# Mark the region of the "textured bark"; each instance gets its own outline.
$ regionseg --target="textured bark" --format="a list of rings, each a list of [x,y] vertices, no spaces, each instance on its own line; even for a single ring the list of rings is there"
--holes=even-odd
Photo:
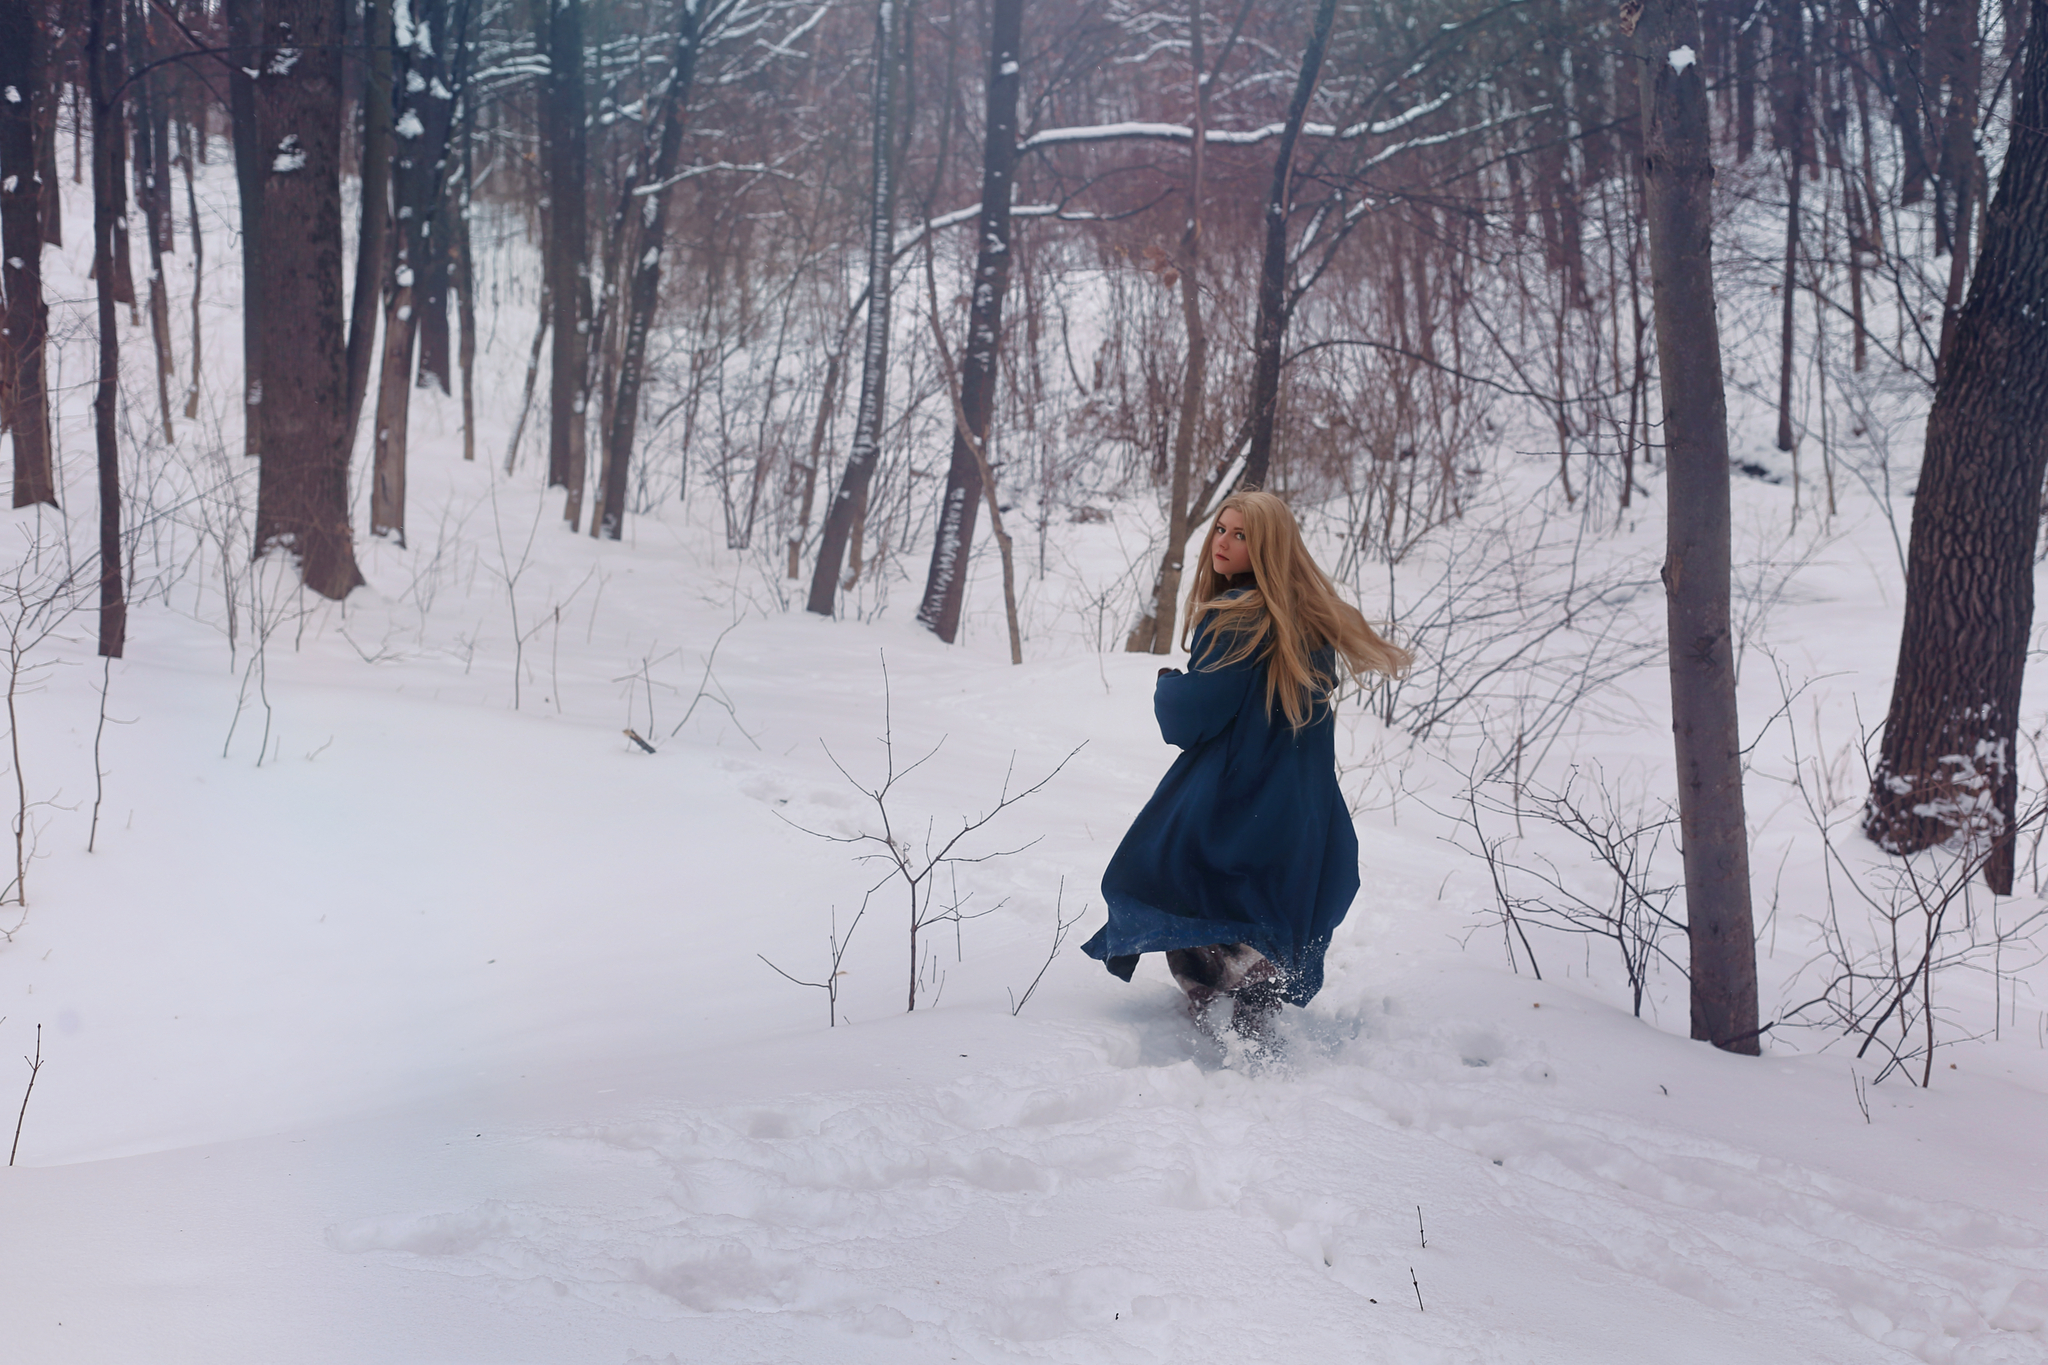
[[[956,422],[946,487],[941,501],[933,554],[917,619],[949,644],[956,639],[965,586],[965,562],[972,543],[983,486],[977,442],[985,449],[997,387],[1002,318],[1011,261],[1011,199],[1015,161],[1023,0],[994,0],[991,14],[982,191],[977,255],[960,383],[960,402],[964,432]]]
[[[636,430],[647,343],[658,300],[669,200],[680,157],[688,105],[703,34],[698,6],[684,6],[677,11],[678,41],[660,109],[660,139],[650,174],[628,193],[629,201],[637,197],[641,217],[637,254],[629,267],[631,275],[626,315],[606,424],[599,524],[593,531],[613,540],[621,538],[630,458]],[[628,211],[623,204],[619,222],[623,229]],[[621,231],[619,251],[631,235]]]
[[[88,0],[87,59],[91,106],[94,252],[99,363],[93,402],[99,508],[99,607],[98,654],[108,658],[121,658],[125,645],[126,607],[122,566],[121,506],[116,418],[119,369],[117,276],[113,267],[119,167],[114,153],[123,118],[118,91],[125,72],[120,47],[110,31],[121,0]]]
[[[1276,416],[1283,347],[1291,309],[1286,294],[1288,279],[1288,223],[1291,207],[1292,161],[1306,111],[1321,74],[1334,17],[1335,0],[1320,0],[1284,126],[1265,209],[1265,237],[1258,293],[1251,434],[1243,483],[1248,488],[1264,488],[1268,476]]]
[[[585,196],[587,138],[585,130],[580,0],[547,0],[550,10],[548,31],[549,69],[545,95],[548,130],[549,212],[551,223],[545,266],[554,317],[550,398],[549,485],[567,488],[564,517],[573,530],[580,522],[585,479],[585,393],[590,305],[587,270],[587,222]]]
[[[31,0],[0,0],[0,88],[12,88],[20,97],[0,102],[0,287],[7,305],[0,322],[0,417],[13,436],[13,507],[56,503],[44,358],[47,317],[41,282],[43,184],[36,126],[55,102],[46,67],[48,50]]]
[[[869,224],[867,310],[861,380],[850,455],[825,518],[806,609],[827,617],[835,612],[840,574],[853,528],[863,509],[878,456],[886,388],[889,334],[895,169],[892,129],[898,40],[897,11],[900,0],[879,0],[876,9],[872,119],[873,180]]]
[[[263,319],[266,293],[263,257],[262,202],[266,163],[254,75],[262,62],[262,6],[259,0],[224,0],[230,47],[227,76],[241,238],[242,324],[245,432],[244,453],[252,459],[262,452]]]
[[[279,546],[295,552],[305,586],[337,600],[362,582],[353,553],[348,497],[349,436],[343,428],[347,400],[340,167],[341,78],[339,9],[328,0],[269,0],[259,97],[263,146],[260,231],[265,279],[262,337],[263,449],[259,480],[256,531],[257,554]]]
[[[1634,36],[1643,111],[1643,173],[1667,462],[1667,557],[1661,574],[1667,594],[1671,695],[1690,947],[1691,1035],[1732,1052],[1759,1052],[1754,940],[1738,722],[1729,624],[1730,501],[1725,399],[1713,289],[1710,133],[1696,0],[1646,0]]]
[[[392,155],[392,0],[365,0],[366,66],[362,88],[363,134],[360,180],[359,228],[347,343],[347,408],[343,426],[352,443],[357,429],[375,354],[378,303],[388,256],[387,236],[390,214],[390,167]]]
[[[2018,107],[2003,167],[1985,221],[1982,246],[1936,388],[1911,524],[1904,620],[1896,676],[1865,820],[1866,833],[1890,852],[1910,852],[1953,838],[1972,841],[1986,857],[1985,881],[2001,895],[2011,892],[2017,781],[2013,742],[2033,615],[2033,563],[2048,456],[2048,322],[2040,303],[2048,294],[2048,0],[2030,0]]]
[[[57,132],[63,78],[57,57],[63,34],[57,30],[45,31],[40,25],[36,28],[34,41],[41,43],[41,54],[37,61],[39,94],[34,108],[37,167],[41,183],[40,234],[42,243],[59,249],[64,245],[59,165],[57,155]],[[76,144],[84,140],[82,134],[74,138],[74,153],[76,157]]]

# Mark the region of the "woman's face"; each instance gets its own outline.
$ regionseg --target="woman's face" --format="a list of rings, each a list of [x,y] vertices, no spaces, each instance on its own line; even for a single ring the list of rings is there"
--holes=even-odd
[[[1226,508],[1219,516],[1213,528],[1210,546],[1212,567],[1216,573],[1226,578],[1250,572],[1251,563],[1242,514],[1234,508]]]

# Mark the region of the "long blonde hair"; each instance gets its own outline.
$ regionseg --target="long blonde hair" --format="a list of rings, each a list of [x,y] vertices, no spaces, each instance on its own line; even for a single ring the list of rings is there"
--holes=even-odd
[[[1380,636],[1357,609],[1344,600],[1307,551],[1294,515],[1281,498],[1266,492],[1240,491],[1225,498],[1216,515],[1234,509],[1242,517],[1253,582],[1250,592],[1225,600],[1232,581],[1216,571],[1206,547],[1188,595],[1182,647],[1203,618],[1226,650],[1206,666],[1216,669],[1257,657],[1266,663],[1266,708],[1269,718],[1277,705],[1297,731],[1312,719],[1318,698],[1333,690],[1339,680],[1316,667],[1312,656],[1318,649],[1331,648],[1356,679],[1368,673],[1400,675],[1412,664],[1412,654]]]

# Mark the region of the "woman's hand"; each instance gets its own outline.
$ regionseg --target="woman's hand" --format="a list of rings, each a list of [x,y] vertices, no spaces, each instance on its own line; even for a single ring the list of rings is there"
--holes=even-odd
[[[1181,670],[1170,667],[1162,667],[1157,672],[1157,677],[1161,678],[1171,675],[1179,675]]]

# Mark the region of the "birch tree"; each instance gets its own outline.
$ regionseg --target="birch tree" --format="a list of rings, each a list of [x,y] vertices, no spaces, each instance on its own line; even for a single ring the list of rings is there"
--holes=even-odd
[[[851,451],[825,519],[807,603],[809,612],[833,616],[847,544],[873,475],[878,456],[887,384],[895,191],[893,114],[900,0],[880,0],[876,7],[873,91],[871,108],[873,177],[869,207],[867,309],[861,379]]]
[[[960,383],[961,420],[954,425],[947,481],[939,507],[933,554],[917,619],[949,644],[956,639],[964,595],[966,560],[973,538],[984,483],[977,444],[984,453],[996,394],[1003,313],[1011,265],[1011,208],[1016,152],[1023,0],[993,0],[985,90],[986,110],[981,201],[977,224],[977,251]]]

